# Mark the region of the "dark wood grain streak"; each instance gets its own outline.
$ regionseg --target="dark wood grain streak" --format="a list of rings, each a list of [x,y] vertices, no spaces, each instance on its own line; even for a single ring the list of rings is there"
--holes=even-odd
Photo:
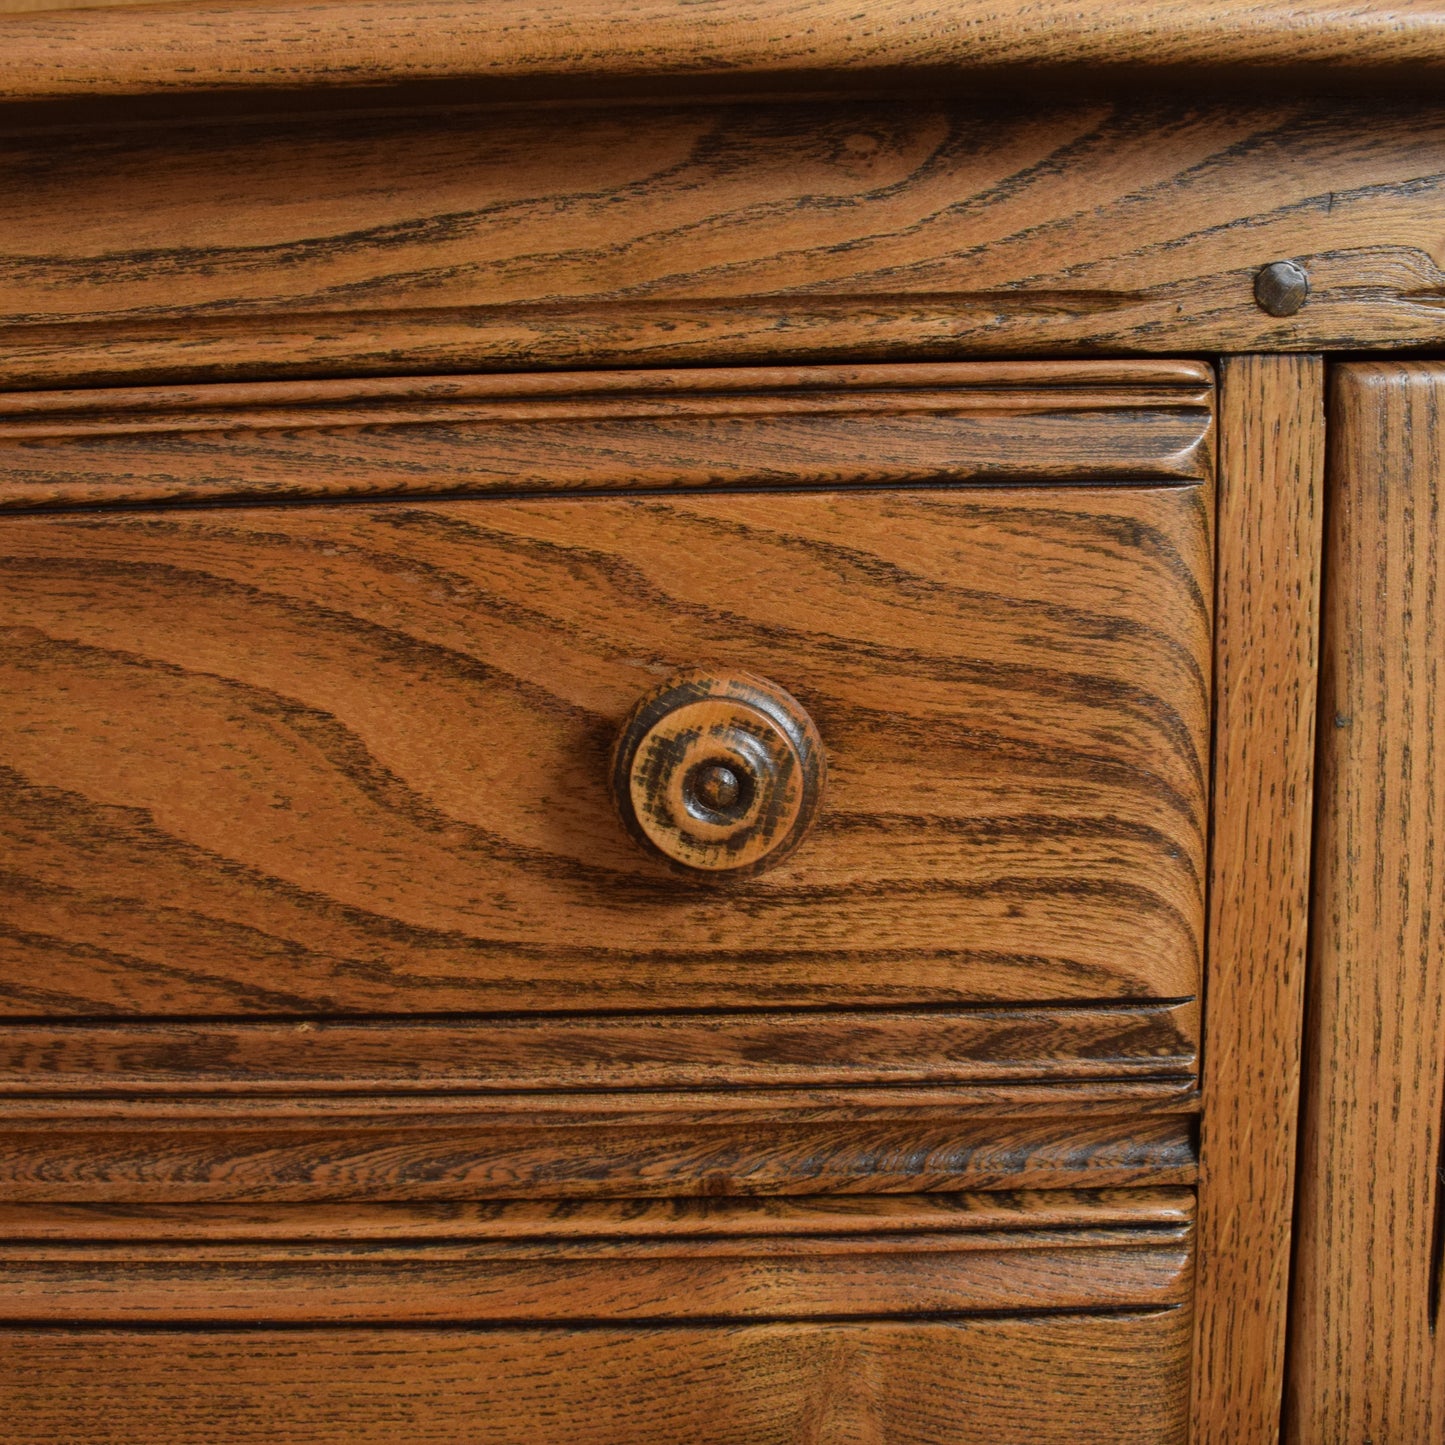
[[[570,97],[580,89],[724,89],[745,86],[960,83],[999,73],[1019,83],[1060,71],[1103,70],[1113,81],[1235,71],[1300,74],[1316,84],[1378,71],[1421,78],[1445,70],[1445,24],[1436,10],[1407,3],[1340,3],[1308,12],[1276,0],[1130,4],[972,0],[941,6],[931,0],[878,0],[863,14],[845,0],[731,0],[702,7],[665,0],[643,0],[624,8],[608,0],[489,0],[485,16],[459,0],[322,0],[308,4],[205,1],[186,5],[15,16],[4,21],[0,89],[5,98],[190,91],[373,87],[425,80],[469,81],[472,92]]]
[[[1294,1286],[1287,1434],[1291,1442],[1436,1439],[1445,1427],[1445,1342],[1434,1316],[1440,1269],[1442,1106],[1445,1102],[1445,880],[1440,851],[1445,789],[1441,750],[1444,535],[1441,510],[1445,463],[1445,365],[1343,365],[1334,374],[1330,402],[1332,441],[1324,619],[1318,841],[1298,1244]]]
[[[568,1329],[188,1332],[0,1330],[0,1368],[12,1445],[127,1445],[164,1438],[168,1445],[214,1445],[217,1418],[237,1445],[393,1445],[400,1436],[419,1445],[614,1445],[738,1445],[937,1445],[941,1441],[1017,1445],[1181,1445],[1186,1438],[1188,1311],[1167,1310],[1039,1318]]]
[[[871,1200],[858,1200],[841,1233],[830,1226],[825,1208],[798,1209],[790,1232],[765,1235],[755,1227],[731,1234],[717,1217],[698,1233],[688,1214],[653,1207],[666,1229],[649,1233],[634,1206],[620,1235],[594,1206],[589,1234],[558,1204],[514,1206],[509,1229],[494,1235],[482,1211],[472,1210],[470,1234],[408,1239],[312,1238],[301,1232],[291,1239],[15,1239],[0,1219],[0,1323],[248,1323],[411,1324],[833,1317],[1164,1306],[1188,1302],[1192,1203],[1186,1191],[1141,1191],[1137,1206],[1118,1190],[1096,1208],[1089,1195],[1070,1195],[1067,1225],[1041,1223],[1038,1210],[1005,1200],[979,1210],[943,1207],[913,1198],[888,1201],[870,1219]],[[517,1233],[519,1211],[529,1216],[530,1234]]]
[[[1200,1252],[1194,1375],[1196,1445],[1269,1445],[1277,1439],[1282,1399],[1308,926],[1325,427],[1323,365],[1317,357],[1229,358],[1222,370],[1215,747],[1210,921],[1206,981],[1205,1104],[1201,1123]]]
[[[12,1017],[446,1012],[1185,999],[1197,994],[1202,925],[1213,498],[1201,486],[579,500],[193,510],[14,517],[0,524],[2,1008]],[[763,877],[698,890],[640,854],[618,824],[607,789],[607,750],[631,704],[674,670],[707,662],[752,670],[790,689],[817,722],[829,760],[829,799],[800,852]]]
[[[872,1084],[1192,1077],[1196,1068],[1197,1004],[1096,1008],[738,1014],[512,1018],[446,1022],[308,1020],[246,1023],[16,1024],[0,1026],[0,1093],[96,1091],[212,1092],[216,1091],[389,1090],[658,1089]]]
[[[1212,445],[1212,377],[1197,363],[1145,362],[728,369],[481,376],[305,388],[300,383],[26,393],[0,395],[0,507],[64,506],[226,497],[325,497],[377,493],[500,492],[1042,481],[1090,482],[1199,481],[1209,476]]]
[[[16,134],[5,143],[0,169],[0,385],[27,388],[134,381],[772,361],[895,360],[1116,350],[1188,353],[1439,344],[1445,336],[1445,109],[1429,103],[1102,101],[1041,108],[1034,98],[990,105],[857,102],[438,113]],[[1296,316],[1272,318],[1254,300],[1257,271],[1280,258],[1304,264],[1312,294]]]
[[[1187,1081],[1124,1084],[1040,1085],[793,1092],[770,1090],[672,1095],[221,1097],[162,1100],[99,1098],[10,1100],[0,1127],[0,1193],[13,1202],[116,1203],[387,1201],[797,1194],[1182,1185],[1196,1177],[1191,1113],[1198,1100]]]

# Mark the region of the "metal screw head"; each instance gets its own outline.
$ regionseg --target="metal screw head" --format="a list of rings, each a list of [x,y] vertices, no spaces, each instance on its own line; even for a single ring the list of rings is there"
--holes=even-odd
[[[1268,314],[1278,317],[1287,317],[1296,314],[1306,302],[1310,291],[1308,275],[1304,268],[1293,260],[1281,260],[1263,267],[1256,275],[1253,292],[1257,303]]]

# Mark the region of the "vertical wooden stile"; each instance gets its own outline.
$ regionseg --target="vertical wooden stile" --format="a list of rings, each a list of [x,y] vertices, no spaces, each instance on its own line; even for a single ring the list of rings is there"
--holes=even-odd
[[[1323,363],[1313,356],[1250,356],[1226,359],[1221,375],[1213,820],[1207,957],[1197,1312],[1194,1375],[1194,1438],[1198,1445],[1260,1445],[1277,1440],[1283,1382],[1308,916],[1324,448]]]
[[[1438,1440],[1445,1429],[1445,1370],[1437,1312],[1441,1228],[1441,1116],[1445,1098],[1445,877],[1441,832],[1445,819],[1445,614],[1445,365],[1414,362],[1342,365],[1332,378],[1330,494],[1322,655],[1319,806],[1298,1238],[1292,1311],[1287,1437],[1298,1445],[1369,1445]]]

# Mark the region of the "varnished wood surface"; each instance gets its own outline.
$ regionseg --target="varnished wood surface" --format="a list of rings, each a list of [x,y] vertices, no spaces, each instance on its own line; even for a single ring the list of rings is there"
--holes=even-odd
[[[130,1325],[431,1325],[524,1322],[637,1321],[909,1316],[961,1311],[983,1312],[1148,1307],[1188,1299],[1188,1255],[1183,1239],[1118,1232],[1087,1238],[977,1239],[960,1249],[952,1238],[920,1236],[897,1248],[865,1237],[847,1243],[752,1240],[746,1248],[589,1250],[404,1249],[248,1248],[222,1252],[125,1246],[115,1250],[28,1247],[0,1250],[0,1325]]]
[[[675,1094],[342,1096],[146,1098],[33,1098],[7,1101],[0,1127],[0,1196],[19,1203],[178,1204],[202,1202],[453,1201],[555,1197],[567,1199],[1127,1187],[1188,1185],[1196,1178],[1192,1115],[1198,1100],[1189,1081],[1132,1082],[785,1092],[771,1089]]]
[[[15,517],[2,523],[4,947],[0,1005],[9,1016],[386,1014],[806,1005],[1182,1000],[1197,994],[1201,949],[1212,506],[1209,487],[988,490],[180,510]],[[802,849],[762,877],[701,888],[642,856],[620,828],[607,791],[607,751],[627,709],[662,676],[702,661],[739,666],[783,683],[815,718],[829,759],[829,799]]]
[[[241,496],[314,497],[383,493],[496,492],[1046,480],[1079,483],[1203,480],[1212,459],[1212,375],[1198,363],[1140,361],[1104,363],[998,363],[571,373],[0,394],[0,506],[79,505]]]
[[[1441,582],[1445,572],[1440,490],[1445,476],[1445,367],[1432,363],[1342,366],[1335,375],[1331,399],[1332,455],[1322,682],[1320,807],[1299,1237],[1292,1316],[1288,1435],[1297,1444],[1436,1439],[1445,1428],[1445,1364],[1438,1324],[1442,1237],[1441,1127],[1445,1088],[1445,951],[1440,927],[1445,898],[1440,832],[1445,820],[1445,766],[1441,757]]]
[[[1046,1223],[1047,1196],[945,1199],[858,1199],[838,1230],[825,1207],[804,1203],[783,1216],[774,1208],[733,1209],[742,1229],[730,1230],[728,1217],[664,1205],[591,1206],[586,1221],[557,1203],[512,1205],[494,1232],[486,1209],[472,1207],[426,1238],[366,1238],[363,1220],[331,1238],[316,1238],[308,1227],[309,1210],[294,1210],[292,1238],[237,1239],[235,1219],[224,1218],[219,1237],[207,1237],[203,1213],[191,1211],[192,1238],[157,1238],[142,1229],[118,1238],[122,1215],[107,1215],[108,1234],[88,1238],[84,1212],[66,1214],[67,1234],[27,1238],[17,1210],[0,1219],[0,1323],[408,1324],[838,1317],[1163,1306],[1188,1303],[1192,1201],[1188,1191],[1114,1191],[1103,1201],[1073,1193]],[[775,1217],[792,1227],[778,1234],[762,1231]]]
[[[753,1240],[748,1247],[697,1251],[630,1249],[624,1252],[509,1251],[412,1247],[405,1250],[267,1249],[177,1251],[128,1245],[116,1250],[23,1248],[0,1250],[0,1326],[51,1324],[71,1327],[143,1324],[274,1327],[298,1324],[400,1326],[526,1322],[712,1320],[782,1317],[802,1319],[932,1315],[953,1311],[1007,1312],[1148,1307],[1188,1299],[1188,1255],[1182,1239],[1102,1233],[1097,1238],[973,1241],[963,1250],[950,1238],[917,1237],[904,1248],[887,1248],[865,1237],[843,1246]]]
[[[374,115],[11,134],[0,150],[0,386],[38,387],[135,381],[798,360],[907,359],[1121,350],[1186,353],[1440,344],[1445,337],[1445,278],[1439,249],[1445,213],[1445,111],[1427,102],[1243,102],[1233,97],[1209,104],[1151,101],[1060,104],[846,102]],[[1273,318],[1254,299],[1258,270],[1282,258],[1304,264],[1312,291],[1297,315]],[[127,43],[104,58],[150,53]]]
[[[428,405],[471,404],[479,417],[546,417],[548,402],[574,422],[605,402],[642,407],[645,417],[675,416],[730,396],[759,414],[784,414],[789,408],[891,412],[935,410],[942,399],[932,393],[962,389],[984,392],[982,408],[1046,409],[1076,389],[1090,398],[1078,410],[1125,407],[1142,393],[1148,403],[1185,407],[1205,405],[1214,374],[1211,364],[1190,359],[1129,357],[1060,361],[990,361],[707,368],[484,374],[449,376],[413,375],[0,393],[0,417],[24,419],[39,428],[52,418],[60,435],[90,427],[105,432],[122,417],[128,429],[164,430],[182,425],[225,430],[259,411],[275,410],[302,417],[312,408],[340,408],[403,419]],[[950,395],[952,409],[968,409],[970,397]],[[218,413],[225,419],[219,428],[206,419]],[[1121,387],[1136,389],[1127,396],[1110,395]]]
[[[1445,15],[1433,5],[1394,0],[1304,6],[1273,0],[1190,0],[1130,5],[999,0],[877,0],[864,13],[842,0],[717,0],[703,7],[680,0],[564,0],[489,0],[484,12],[458,0],[328,0],[304,5],[292,0],[204,0],[191,4],[15,17],[0,32],[0,98],[379,85],[422,80],[470,80],[474,92],[569,96],[589,87],[644,90],[683,82],[716,90],[745,84],[942,83],[997,73],[1020,81],[1035,73],[1103,70],[1114,80],[1257,71],[1277,85],[1279,75],[1299,74],[1304,82],[1383,71],[1419,78],[1445,70]]]
[[[263,1241],[386,1242],[530,1239],[711,1237],[900,1235],[965,1231],[1072,1230],[1084,1228],[1155,1227],[1168,1231],[1190,1224],[1195,1212],[1192,1189],[1124,1189],[750,1198],[732,1197],[678,1197],[669,1199],[488,1201],[480,1203],[416,1204],[397,1203],[148,1205],[0,1204],[0,1237],[9,1242],[187,1242],[213,1245]]]
[[[1323,365],[1317,357],[1240,357],[1225,361],[1222,376],[1214,783],[1200,1195],[1200,1251],[1194,1373],[1196,1445],[1266,1445],[1278,1439],[1283,1383],[1309,900],[1325,426]]]
[[[264,1247],[208,1248],[31,1246],[0,1249],[0,1329],[17,1325],[325,1325],[454,1325],[584,1321],[680,1321],[684,1319],[848,1318],[1061,1309],[1152,1308],[1189,1301],[1189,1254],[1184,1235],[1100,1230],[1096,1234],[967,1240],[921,1234],[908,1240],[751,1240],[745,1245],[711,1241],[707,1247],[548,1248],[483,1246],[382,1248]]]
[[[1181,1445],[1185,1438],[1189,1316],[1185,1309],[1148,1312],[891,1322],[476,1330],[183,1332],[0,1330],[0,1355],[9,1439],[16,1445],[123,1445],[162,1438],[170,1445],[215,1445],[218,1420],[225,1422],[229,1441],[305,1445],[392,1445],[400,1437],[425,1445],[553,1445],[562,1438],[580,1445],[738,1445],[875,1445]]]
[[[0,1248],[0,1329],[7,1325],[238,1325],[273,1327],[297,1324],[396,1326],[524,1322],[709,1320],[761,1318],[835,1318],[926,1315],[957,1311],[1006,1312],[1152,1307],[1187,1302],[1190,1276],[1186,1238],[1153,1232],[1099,1231],[1089,1236],[973,1238],[963,1247],[952,1237],[919,1235],[902,1244],[863,1237],[842,1242],[751,1239],[746,1245],[717,1241],[703,1247],[561,1248],[470,1246],[347,1249],[322,1246],[207,1248],[32,1246]]]
[[[0,0],[0,14],[20,14],[40,10],[94,10],[101,6],[126,6],[137,3],[137,0]],[[138,0],[143,4],[145,0]]]
[[[473,1020],[374,1023],[327,1020],[232,1023],[16,1023],[0,1026],[0,1093],[122,1092],[293,1092],[301,1090],[477,1091],[650,1089],[970,1083],[1192,1078],[1197,1068],[1198,1008],[1196,1003],[1104,1007],[736,1013],[517,1017]]]

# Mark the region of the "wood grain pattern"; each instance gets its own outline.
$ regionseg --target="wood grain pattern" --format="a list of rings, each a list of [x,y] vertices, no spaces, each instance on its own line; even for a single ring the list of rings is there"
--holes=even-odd
[[[920,1321],[481,1330],[327,1331],[0,1331],[0,1377],[5,1379],[7,1427],[12,1445],[125,1445],[162,1438],[170,1445],[214,1445],[218,1418],[236,1443],[287,1441],[289,1445],[393,1445],[399,1437],[423,1445],[618,1445],[737,1445],[873,1445],[1181,1445],[1186,1437],[1188,1311]]]
[[[844,1086],[874,1084],[972,1084],[1034,1079],[1064,1081],[1195,1077],[1198,1005],[1185,1003],[1096,1008],[750,1012],[657,1015],[541,1016],[445,1021],[351,1022],[331,1019],[237,1023],[20,1023],[0,1026],[0,1094],[46,1092],[287,1092],[325,1090],[510,1092],[530,1089],[573,1090]]]
[[[118,0],[0,0],[0,14],[71,9],[96,8],[115,4]],[[132,7],[136,5],[158,3],[166,3],[166,0],[119,0],[119,3]]]
[[[1226,360],[1222,372],[1214,781],[1200,1199],[1200,1259],[1194,1377],[1194,1438],[1198,1445],[1265,1445],[1278,1439],[1283,1383],[1309,900],[1324,451],[1323,365],[1317,357],[1243,357]]]
[[[1445,1426],[1445,1347],[1436,1329],[1441,1245],[1441,1122],[1445,1093],[1445,960],[1440,831],[1445,812],[1445,771],[1440,757],[1442,532],[1441,489],[1445,466],[1445,367],[1435,364],[1341,366],[1331,396],[1332,454],[1323,650],[1320,809],[1298,1249],[1294,1291],[1288,1423],[1291,1441],[1433,1440]]]
[[[11,134],[0,150],[0,386],[36,387],[135,381],[772,361],[885,360],[1120,350],[1187,353],[1438,344],[1445,338],[1445,109],[1428,102],[1079,102],[1042,110],[1033,96],[983,105],[884,102],[616,107],[300,119]],[[1298,315],[1272,318],[1254,300],[1257,271],[1280,258],[1305,264],[1312,295]]]
[[[843,1241],[749,1240],[682,1249],[675,1241],[653,1247],[432,1246],[335,1248],[313,1245],[180,1250],[160,1246],[0,1248],[0,1326],[50,1324],[69,1327],[143,1324],[274,1327],[298,1324],[391,1326],[786,1318],[900,1317],[946,1313],[1155,1307],[1187,1301],[1191,1276],[1185,1236],[1107,1229],[1089,1235],[976,1237],[961,1245],[954,1237],[918,1235],[902,1244],[865,1237]]]
[[[467,80],[493,94],[567,95],[620,83],[638,92],[683,81],[690,87],[727,88],[888,80],[916,85],[998,73],[1020,80],[1035,72],[1104,70],[1112,81],[1202,72],[1213,80],[1221,69],[1299,74],[1315,80],[1383,71],[1419,77],[1445,70],[1445,16],[1429,5],[1363,0],[1303,10],[1280,0],[1191,0],[1120,6],[1103,1],[1024,3],[1020,0],[876,0],[864,15],[844,0],[728,0],[701,6],[670,0],[642,0],[623,8],[611,0],[491,0],[484,15],[468,3],[413,0],[204,1],[159,8],[27,16],[6,22],[0,47],[0,96],[12,98],[209,90],[380,86],[418,80]]]
[[[1201,481],[1209,476],[1212,446],[1212,374],[1197,362],[1141,361],[1105,363],[995,363],[574,373],[20,393],[0,396],[0,506],[77,505],[244,496],[317,497],[372,493],[505,492],[1053,480],[1075,482]]]
[[[758,1209],[732,1216],[748,1227],[730,1232],[726,1218],[629,1204],[621,1234],[598,1205],[585,1223],[557,1203],[515,1205],[494,1232],[483,1209],[470,1208],[470,1227],[422,1238],[362,1239],[357,1223],[343,1236],[317,1240],[307,1229],[309,1209],[293,1210],[293,1238],[237,1239],[228,1219],[219,1238],[117,1238],[113,1213],[109,1237],[87,1238],[83,1214],[66,1216],[72,1232],[57,1239],[14,1238],[15,1220],[0,1220],[0,1323],[379,1324],[701,1320],[831,1317],[1164,1306],[1188,1303],[1192,1201],[1188,1191],[1116,1191],[1096,1206],[1090,1195],[1070,1194],[1061,1221],[1040,1223],[1039,1196],[971,1207],[977,1195],[945,1200],[857,1200],[841,1232],[817,1204],[793,1209],[786,1233],[762,1233]],[[191,1225],[205,1231],[204,1215],[192,1210]]]
[[[490,1201],[461,1203],[218,1204],[149,1206],[0,1203],[0,1237],[9,1242],[149,1242],[215,1244],[255,1242],[386,1242],[533,1239],[710,1237],[908,1235],[917,1233],[1159,1227],[1167,1232],[1188,1225],[1194,1216],[1194,1191],[1187,1189],[1121,1189],[796,1197],[679,1197],[667,1199]]]
[[[4,953],[0,958],[0,1005],[10,1016],[368,1014],[941,1003],[1180,1000],[1196,995],[1201,947],[1212,513],[1210,488],[936,491],[228,509],[16,517],[2,524]],[[693,888],[638,852],[617,823],[607,789],[607,749],[632,702],[674,669],[711,661],[764,674],[792,690],[817,722],[829,757],[829,799],[804,849],[761,878]]]
[[[1187,1081],[1044,1085],[786,1092],[777,1090],[612,1095],[199,1097],[186,1099],[72,1098],[7,1100],[0,1135],[0,1193],[11,1202],[174,1204],[203,1202],[462,1201],[485,1199],[650,1197],[1176,1186],[1195,1181],[1192,1114],[1198,1099]]]

